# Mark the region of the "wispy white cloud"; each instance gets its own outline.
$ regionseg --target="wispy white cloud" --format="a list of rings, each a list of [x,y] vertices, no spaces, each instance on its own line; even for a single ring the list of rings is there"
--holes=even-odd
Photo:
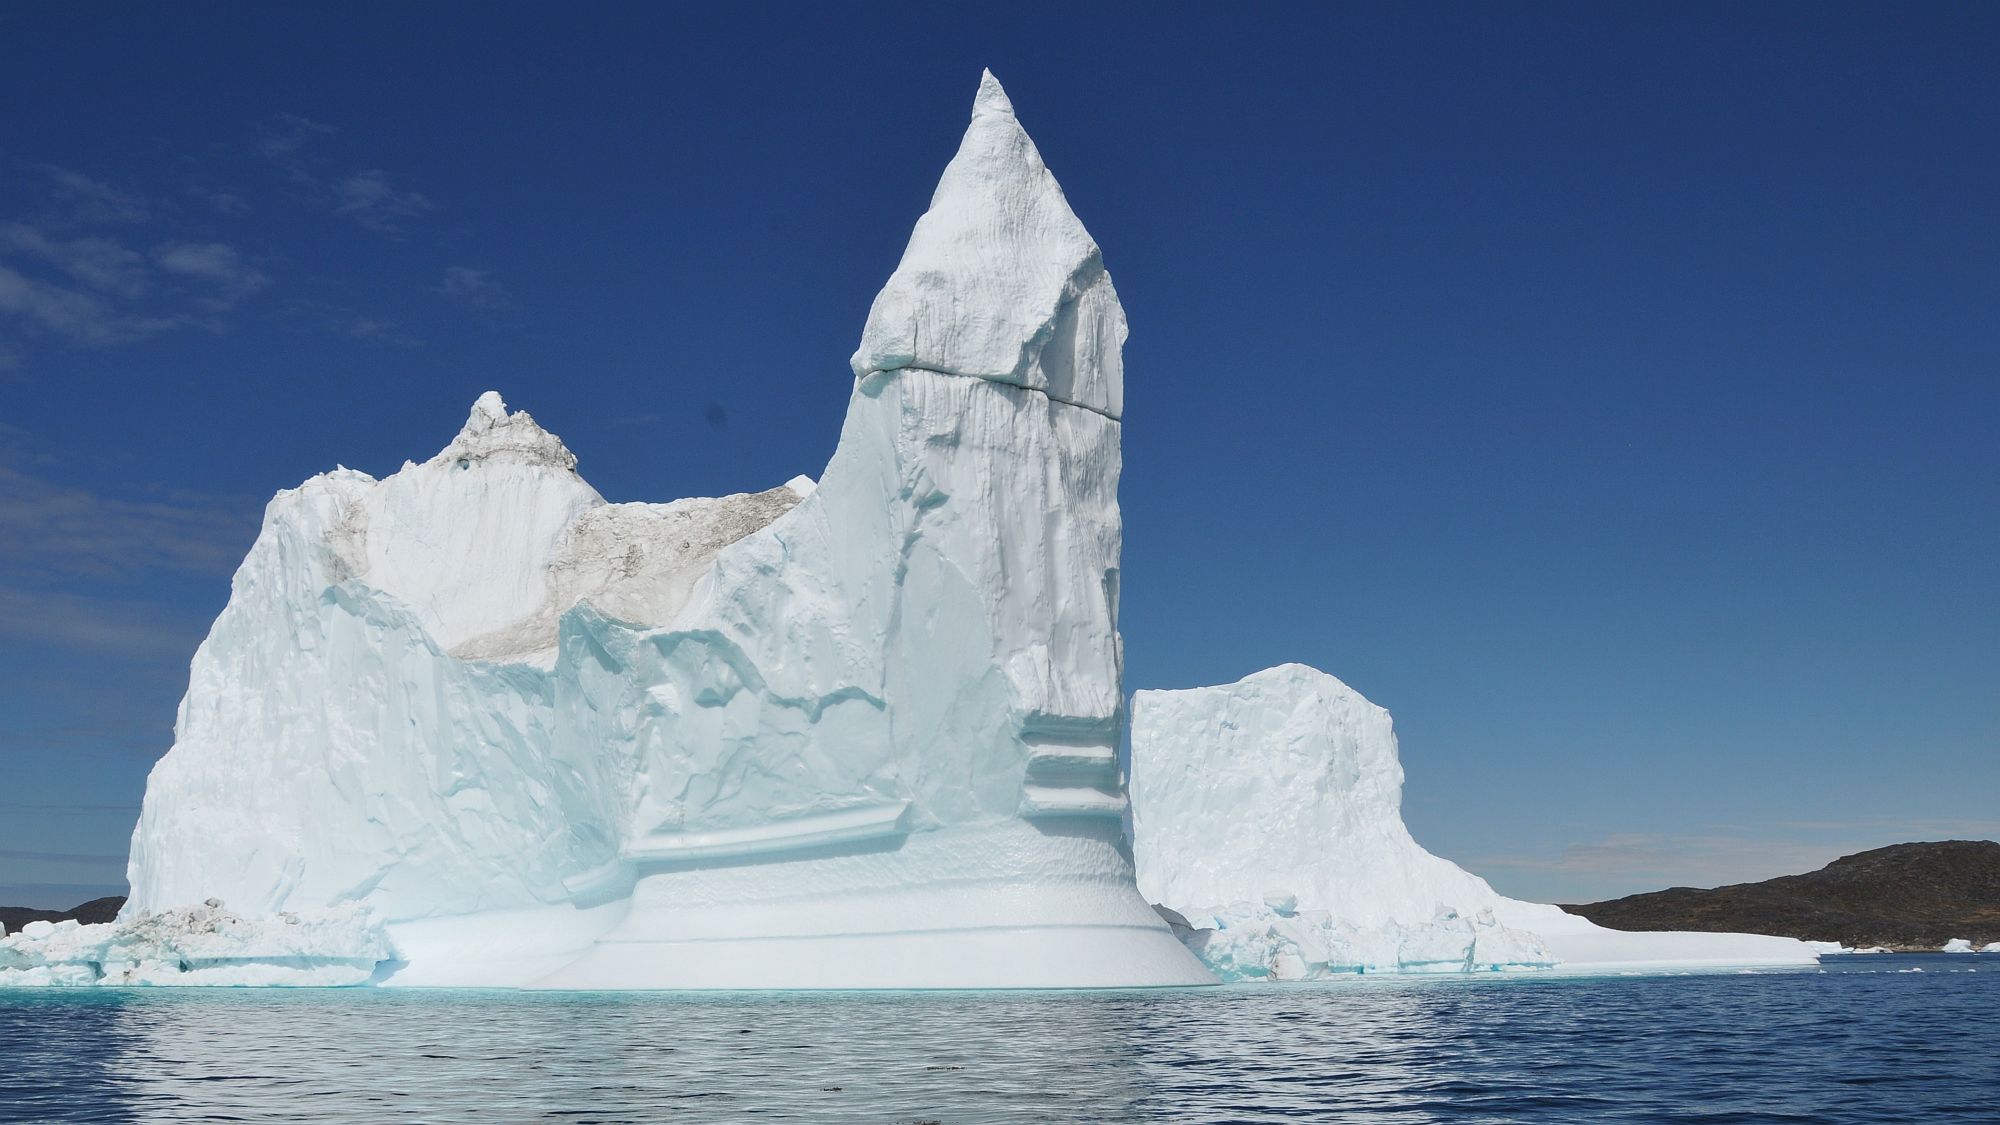
[[[192,655],[204,632],[201,623],[166,613],[158,606],[149,602],[97,597],[62,591],[0,586],[0,637],[13,644],[106,654],[135,659],[184,661]]]
[[[62,239],[25,222],[0,223],[0,257],[27,257],[49,264],[76,281],[94,289],[127,297],[138,297],[147,290],[149,279],[144,260],[138,253],[111,239],[99,237]]]
[[[348,325],[346,334],[353,338],[381,344],[403,347],[415,347],[422,345],[422,340],[404,332],[397,321],[367,317],[358,317]]]
[[[183,243],[165,243],[153,249],[153,259],[160,269],[169,274],[207,284],[211,291],[196,300],[199,305],[211,312],[228,311],[245,298],[269,286],[270,280],[261,270],[245,261],[237,250],[224,243]]]
[[[446,271],[437,291],[471,308],[489,311],[498,311],[513,307],[512,296],[508,289],[487,271],[460,266],[449,266]]]
[[[334,159],[324,152],[319,143],[338,134],[336,127],[288,112],[267,120],[257,131],[256,149],[306,191],[313,201],[367,229],[388,234],[400,233],[408,221],[437,208],[435,203],[421,192],[396,186],[388,172],[377,168],[339,173]]]
[[[21,222],[0,222],[0,316],[12,317],[26,330],[54,335],[69,343],[98,347],[126,344],[180,327],[197,324],[219,332],[224,326],[219,316],[271,284],[271,278],[233,247],[219,242],[164,242],[152,248],[151,259],[116,239],[99,235],[69,237],[45,226]],[[0,344],[0,369],[18,367],[22,358],[17,343]],[[182,283],[158,294],[155,280],[161,275]]]
[[[137,500],[107,497],[83,488],[58,484],[0,464],[0,564],[16,568],[18,573],[123,577],[151,570],[227,575],[234,567],[256,532],[256,514],[252,504],[221,498],[172,494]]]
[[[406,347],[421,346],[424,341],[407,331],[402,322],[382,315],[331,302],[308,299],[296,299],[285,303],[283,310],[287,315],[314,329],[345,338],[383,345]]]
[[[315,140],[332,135],[336,132],[333,126],[290,113],[281,113],[260,126],[257,132],[257,148],[263,156],[282,165],[296,161]]]
[[[50,164],[29,165],[49,182],[52,199],[70,221],[88,224],[119,224],[143,222],[151,216],[151,208],[145,199],[78,172]]]
[[[106,346],[134,341],[187,323],[183,318],[128,312],[116,306],[104,296],[29,277],[8,266],[0,264],[0,314],[13,316],[40,330],[50,332],[72,342],[92,346]]]
[[[367,229],[388,233],[400,232],[405,221],[434,209],[436,205],[420,192],[399,189],[392,184],[387,173],[380,170],[368,170],[351,174],[333,185],[335,213],[348,216]]]

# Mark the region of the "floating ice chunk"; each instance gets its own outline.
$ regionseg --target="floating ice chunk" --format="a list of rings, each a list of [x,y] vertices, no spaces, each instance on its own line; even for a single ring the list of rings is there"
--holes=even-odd
[[[108,923],[84,925],[75,921],[30,923],[18,934],[0,939],[0,985],[198,984],[322,986],[367,984],[396,955],[383,927],[366,908],[352,906],[255,920],[242,918],[212,900],[204,905],[155,913],[143,912]]]
[[[1969,939],[1959,938],[1949,939],[1943,946],[1940,952],[1947,953],[1975,953],[1974,947]]]

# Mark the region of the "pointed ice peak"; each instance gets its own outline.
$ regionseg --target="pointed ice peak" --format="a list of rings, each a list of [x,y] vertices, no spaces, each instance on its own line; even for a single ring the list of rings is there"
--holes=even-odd
[[[500,393],[488,390],[475,401],[464,426],[453,442],[431,460],[432,464],[455,462],[459,468],[470,468],[474,463],[489,462],[548,466],[574,472],[576,459],[558,437],[545,430],[525,411],[509,412]]]
[[[988,69],[983,69],[980,86],[974,102],[974,117],[986,114],[1003,114],[1011,119],[1014,115],[1014,108],[1010,99],[995,75]]]
[[[912,368],[983,378],[1044,391],[1049,397],[1117,417],[1122,413],[1121,349],[1126,333],[1124,317],[1094,241],[1075,215],[991,71],[983,73],[970,124],[931,201],[930,209],[918,220],[899,266],[874,301],[852,368],[856,376]]]
[[[484,432],[492,427],[495,423],[504,421],[508,414],[506,405],[499,392],[490,390],[481,394],[473,406],[466,425],[468,431]]]

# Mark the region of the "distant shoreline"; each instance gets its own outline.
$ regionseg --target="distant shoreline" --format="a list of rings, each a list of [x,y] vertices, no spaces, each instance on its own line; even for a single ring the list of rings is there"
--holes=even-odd
[[[1897,844],[1839,858],[1816,872],[1706,889],[1679,887],[1595,903],[1561,907],[1604,927],[1629,931],[1689,931],[1757,933],[1836,943],[1849,949],[1912,953],[1944,953],[1947,942],[1968,941],[1975,951],[2000,941],[2000,841],[1956,840]]]

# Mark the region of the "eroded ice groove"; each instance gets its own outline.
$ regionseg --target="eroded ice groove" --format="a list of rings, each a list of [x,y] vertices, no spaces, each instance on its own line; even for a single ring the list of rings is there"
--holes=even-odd
[[[1174,916],[1177,932],[1222,979],[1306,979],[1355,972],[1446,972],[1543,968],[1557,965],[1666,962],[1808,963],[1828,947],[1781,938],[1725,934],[1636,934],[1607,930],[1553,907],[1506,898],[1479,878],[1423,849],[1409,834],[1399,811],[1404,777],[1390,715],[1332,676],[1290,663],[1225,686],[1135,693],[1132,718],[1132,830],[1141,892]]]

